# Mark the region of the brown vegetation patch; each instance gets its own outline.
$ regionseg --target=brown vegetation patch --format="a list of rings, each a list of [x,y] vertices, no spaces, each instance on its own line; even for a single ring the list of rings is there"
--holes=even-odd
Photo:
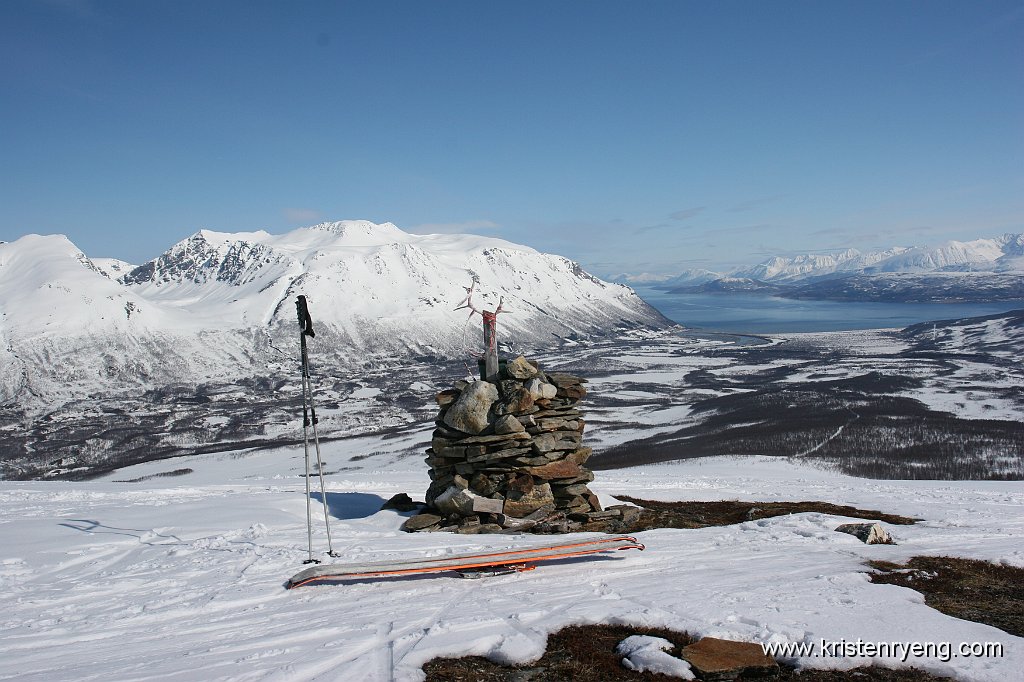
[[[427,682],[575,682],[579,680],[599,680],[608,682],[676,679],[659,674],[634,672],[622,667],[622,657],[614,653],[617,644],[631,635],[648,635],[666,639],[676,646],[667,653],[679,657],[683,647],[696,641],[690,634],[656,628],[642,628],[620,625],[569,626],[548,636],[546,652],[541,659],[533,664],[513,666],[499,665],[479,656],[435,659],[424,665]],[[775,679],[784,682],[845,682],[853,679],[859,682],[930,682],[948,679],[933,676],[916,669],[897,670],[875,667],[865,667],[844,671],[796,670],[783,666]],[[739,680],[754,678],[740,676]]]
[[[620,500],[642,507],[641,517],[627,532],[666,528],[694,529],[715,526],[722,526],[795,513],[814,512],[879,521],[894,525],[912,525],[917,519],[871,510],[865,510],[847,506],[815,501],[792,502],[696,501],[669,502],[644,500],[625,496],[615,496]]]
[[[919,556],[911,559],[904,565],[881,561],[872,561],[868,564],[878,572],[870,574],[872,582],[907,587],[923,594],[926,604],[948,615],[993,626],[1018,637],[1024,637],[1024,568],[1002,565],[984,561],[944,556],[936,557]]]

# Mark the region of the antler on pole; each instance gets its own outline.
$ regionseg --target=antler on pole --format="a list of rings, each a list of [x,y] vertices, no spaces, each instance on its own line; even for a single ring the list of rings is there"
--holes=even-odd
[[[497,354],[496,331],[496,319],[498,314],[504,312],[503,307],[503,297],[499,299],[499,305],[493,312],[485,310],[481,311],[474,306],[471,300],[475,284],[475,280],[470,287],[466,288],[467,295],[464,300],[455,310],[469,308],[471,318],[474,313],[480,314],[483,321],[483,334],[485,353],[484,378],[488,381],[496,381],[499,367]]]

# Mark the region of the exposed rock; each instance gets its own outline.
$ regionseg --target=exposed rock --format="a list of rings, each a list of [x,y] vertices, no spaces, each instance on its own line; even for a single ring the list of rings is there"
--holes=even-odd
[[[469,434],[480,434],[489,426],[488,414],[492,405],[498,398],[497,388],[491,383],[484,381],[475,381],[467,386],[462,392],[459,397],[449,408],[444,416],[443,422],[450,427]]]
[[[393,496],[382,505],[381,510],[396,510],[402,512],[414,511],[423,506],[423,503],[413,501],[407,493],[400,493]]]
[[[402,526],[402,530],[413,532],[418,531],[426,530],[436,526],[441,522],[442,517],[438,515],[429,513],[423,513],[416,516],[411,517],[404,522]]]
[[[735,680],[741,675],[748,676],[768,676],[778,673],[778,665],[775,660],[765,654],[760,644],[727,640],[710,637],[705,637],[696,643],[683,648],[681,657],[690,664],[702,680],[710,681]]]
[[[543,483],[535,486],[528,494],[517,493],[507,498],[504,505],[504,513],[510,516],[522,518],[546,505],[554,503],[554,498],[549,483]]]
[[[435,395],[435,400],[439,406],[444,407],[453,403],[458,397],[460,393],[458,390],[450,389],[443,390]]]
[[[532,476],[543,479],[561,479],[574,478],[582,472],[579,465],[569,461],[564,460],[560,461],[556,461],[540,466],[528,467],[527,472]]]
[[[482,498],[467,489],[452,485],[434,500],[433,505],[446,517],[453,516],[457,517],[462,516],[470,516],[474,514],[474,508],[475,500]]]
[[[496,420],[494,427],[496,435],[504,435],[514,433],[526,432],[525,426],[513,415],[505,415]]]
[[[475,497],[472,502],[472,511],[478,513],[484,513],[501,514],[503,510],[505,499],[495,499],[483,497]]]
[[[557,387],[549,383],[544,382],[537,378],[533,378],[528,381],[525,386],[526,390],[530,393],[534,400],[541,399],[551,399],[556,397],[557,393]]]
[[[532,476],[528,473],[510,474],[507,486],[508,491],[516,493],[520,495],[525,495],[531,493],[534,487],[534,481]]]
[[[505,368],[507,375],[516,379],[523,380],[527,380],[537,376],[538,372],[537,368],[528,361],[522,355],[513,360],[509,361]]]
[[[834,530],[841,532],[851,534],[867,544],[887,544],[892,545],[896,544],[894,540],[882,526],[880,523],[853,523],[839,526]]]

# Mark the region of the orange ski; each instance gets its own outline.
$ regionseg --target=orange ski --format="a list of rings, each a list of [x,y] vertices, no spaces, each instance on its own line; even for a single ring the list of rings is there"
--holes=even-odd
[[[645,546],[632,537],[621,536],[493,552],[468,554],[410,561],[396,561],[361,564],[335,564],[311,567],[293,576],[287,583],[288,589],[319,581],[332,581],[446,572],[469,572],[496,567],[505,572],[531,571],[536,563],[621,550],[632,549],[643,550]]]

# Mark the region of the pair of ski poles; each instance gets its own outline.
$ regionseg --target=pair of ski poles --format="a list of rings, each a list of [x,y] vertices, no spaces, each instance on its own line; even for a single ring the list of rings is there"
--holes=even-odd
[[[296,304],[300,333],[303,409],[303,427],[304,445],[308,559],[303,562],[305,564],[321,562],[313,557],[312,540],[312,521],[310,479],[310,464],[309,431],[311,425],[313,435],[323,510],[328,543],[328,556],[337,556],[333,550],[329,521],[329,512],[324,481],[323,468],[317,426],[318,421],[313,400],[311,381],[310,377],[306,337],[315,337],[311,318],[305,296],[301,295],[296,298]]]

